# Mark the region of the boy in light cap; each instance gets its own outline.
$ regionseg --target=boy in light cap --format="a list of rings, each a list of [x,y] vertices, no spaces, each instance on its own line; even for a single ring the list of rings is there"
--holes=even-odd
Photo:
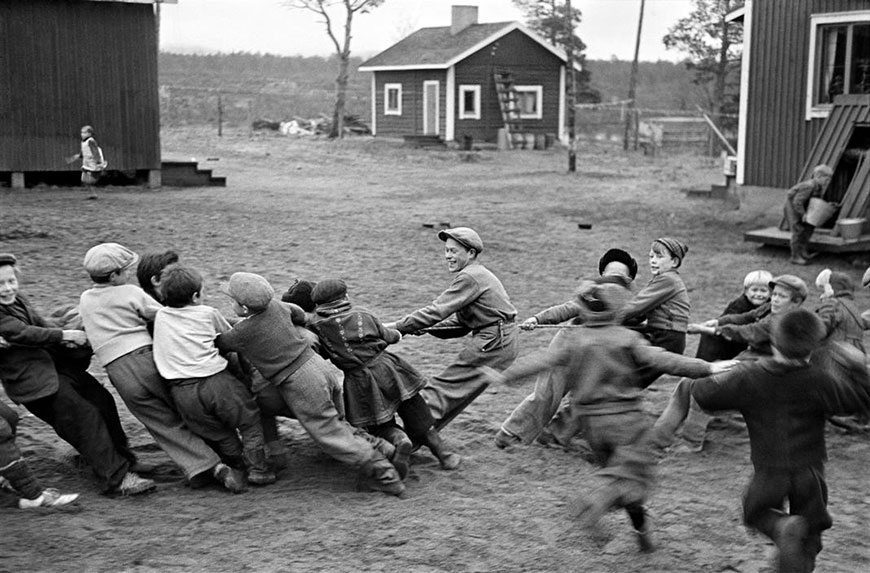
[[[663,373],[699,377],[727,370],[731,363],[711,364],[705,361],[681,356],[650,345],[639,333],[620,325],[622,311],[632,293],[605,277],[579,292],[579,301],[583,311],[583,325],[567,333],[554,348],[521,360],[501,373],[488,369],[484,370],[493,382],[507,382],[524,378],[542,371],[560,369],[563,383],[562,394],[571,393],[570,415],[576,417],[601,469],[596,474],[601,483],[582,501],[579,516],[585,526],[593,527],[610,508],[624,508],[629,515],[642,551],[653,551],[645,505],[656,463],[653,451],[646,442],[649,425],[643,406],[642,391],[653,381],[644,373],[649,367]]]
[[[152,337],[147,328],[163,306],[139,287],[129,283],[139,255],[118,243],[102,243],[90,249],[84,259],[84,266],[94,283],[94,287],[82,293],[79,307],[83,323],[95,353],[128,409],[142,423],[165,453],[182,468],[188,480],[201,475],[211,475],[230,491],[239,491],[243,486],[243,476],[221,462],[217,454],[185,426],[176,409],[165,381],[158,372],[153,359]]]
[[[338,383],[335,372],[324,359],[315,353],[303,331],[306,320],[306,312],[297,305],[274,300],[274,290],[264,277],[252,273],[238,272],[232,275],[223,290],[233,301],[233,309],[243,319],[230,330],[217,337],[215,344],[221,352],[237,352],[244,356],[267,380],[277,387],[285,401],[314,442],[325,452],[338,460],[360,469],[360,486],[394,495],[401,495],[405,488],[395,467],[347,422],[339,412],[344,408],[336,403],[332,390]]]
[[[655,425],[655,440],[673,433],[684,417],[692,396],[706,411],[737,410],[743,415],[748,429],[754,474],[743,499],[743,519],[745,524],[770,538],[779,548],[779,571],[804,573],[814,569],[816,556],[821,549],[821,533],[833,524],[827,509],[827,488],[824,477],[826,416],[870,412],[870,378],[856,350],[840,343],[840,355],[849,365],[850,376],[834,377],[809,361],[825,334],[824,324],[815,314],[803,309],[794,309],[777,316],[772,329],[773,356],[742,363],[726,374],[694,381],[684,380],[678,384],[667,408]],[[786,499],[789,507],[787,514],[783,509]]]

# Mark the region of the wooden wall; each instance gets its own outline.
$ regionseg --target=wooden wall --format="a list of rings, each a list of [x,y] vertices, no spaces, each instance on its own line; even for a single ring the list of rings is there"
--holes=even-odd
[[[406,135],[419,135],[423,133],[423,87],[424,81],[439,80],[439,134],[443,139],[446,128],[446,72],[442,70],[417,70],[415,71],[388,71],[376,72],[377,83],[375,96],[376,126],[377,135],[398,137]],[[397,83],[402,84],[402,115],[384,115],[384,85],[388,83]]]
[[[79,131],[83,124],[94,125],[97,139],[109,162],[109,169],[122,170],[160,169],[158,80],[157,75],[157,41],[153,5],[73,0],[3,0],[0,4],[0,172],[57,171],[79,170],[80,163],[66,164],[64,157],[77,153],[80,147]]]

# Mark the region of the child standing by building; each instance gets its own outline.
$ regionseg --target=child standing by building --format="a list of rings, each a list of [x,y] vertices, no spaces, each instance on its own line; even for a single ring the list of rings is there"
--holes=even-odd
[[[778,316],[772,327],[773,356],[743,363],[726,374],[694,381],[684,380],[679,383],[668,406],[656,424],[655,436],[669,436],[678,427],[689,407],[689,397],[694,398],[706,411],[738,410],[746,421],[750,442],[751,458],[755,472],[746,491],[743,502],[743,523],[772,539],[779,549],[779,572],[805,573],[814,569],[816,556],[822,548],[821,533],[833,525],[827,509],[827,487],[824,475],[824,464],[826,460],[825,427],[826,416],[870,412],[870,381],[859,352],[840,342],[837,350],[844,362],[850,364],[848,376],[833,377],[817,366],[810,364],[810,356],[826,335],[824,325],[816,315],[803,309],[795,309]],[[783,511],[786,499],[789,507],[788,512]]]
[[[81,128],[80,134],[81,140],[81,152],[68,158],[68,163],[78,160],[82,160],[81,173],[81,182],[85,186],[88,193],[87,199],[98,199],[95,190],[95,186],[99,180],[108,164],[101,149],[94,138],[94,129],[91,125],[86,125]]]
[[[223,352],[240,352],[268,380],[277,387],[299,422],[318,446],[335,459],[360,469],[362,484],[371,489],[398,496],[404,492],[405,487],[395,467],[366,440],[355,434],[354,429],[340,415],[335,403],[332,390],[337,384],[335,373],[322,357],[316,354],[307,339],[300,331],[306,320],[305,312],[298,306],[273,300],[274,290],[264,277],[252,273],[238,272],[232,275],[224,291],[233,301],[234,310],[243,319],[230,330],[217,338],[216,347]]]
[[[308,326],[317,333],[323,350],[335,365],[344,372],[344,393],[347,421],[393,443],[398,452],[392,463],[403,477],[407,472],[408,457],[413,447],[409,437],[415,443],[427,446],[438,459],[444,469],[453,470],[460,464],[461,456],[447,451],[440,435],[433,427],[434,420],[425,401],[419,393],[427,381],[415,368],[400,357],[388,351],[387,347],[400,341],[402,336],[397,330],[385,327],[369,310],[353,306],[347,297],[347,287],[343,280],[325,279],[317,283],[311,294],[312,300],[318,306]],[[402,420],[404,431],[396,423],[394,416],[398,413]]]
[[[689,248],[682,242],[673,238],[664,237],[653,240],[649,253],[649,263],[652,277],[647,285],[636,294],[623,311],[623,320],[629,322],[646,319],[641,332],[653,345],[681,355],[685,349],[687,326],[691,307],[687,291],[678,271]]]
[[[152,338],[148,329],[161,305],[137,286],[129,283],[132,270],[138,260],[138,255],[118,243],[102,243],[90,249],[85,256],[83,265],[94,283],[94,287],[82,293],[79,307],[83,323],[95,353],[105,369],[109,379],[132,414],[142,423],[165,453],[183,469],[188,481],[208,473],[231,491],[242,487],[241,476],[220,461],[218,456],[206,443],[187,428],[177,411],[165,381],[160,375],[153,361]]]
[[[216,309],[202,304],[202,277],[197,271],[176,263],[168,266],[161,273],[160,288],[165,306],[157,312],[154,325],[154,359],[158,372],[170,385],[172,397],[182,418],[192,431],[213,445],[226,463],[238,469],[247,468],[248,481],[256,486],[276,482],[276,475],[267,467],[260,413],[248,388],[227,370],[228,362],[219,353],[214,343],[217,336],[230,330],[230,325]]]

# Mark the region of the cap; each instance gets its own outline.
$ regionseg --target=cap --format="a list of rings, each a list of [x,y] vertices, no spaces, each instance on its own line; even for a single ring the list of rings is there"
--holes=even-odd
[[[14,254],[8,253],[0,253],[0,266],[6,265],[10,265],[15,266],[17,263],[17,259]]]
[[[297,305],[307,312],[313,312],[316,306],[311,297],[312,290],[316,285],[316,283],[305,280],[296,279],[296,280],[281,297],[282,302],[292,303]]]
[[[114,272],[128,268],[138,261],[139,257],[136,253],[117,243],[101,243],[88,250],[84,258],[83,264],[86,271],[92,276],[107,276]]]
[[[769,284],[771,289],[778,285],[790,289],[800,296],[802,300],[806,299],[808,292],[808,288],[805,282],[797,276],[786,274],[775,277]]]
[[[441,241],[445,241],[449,238],[451,238],[468,249],[473,249],[478,253],[482,252],[484,246],[482,240],[476,232],[470,228],[466,227],[457,227],[443,230],[438,233],[438,237]]]
[[[771,336],[771,342],[785,357],[794,359],[807,357],[814,351],[825,336],[825,328],[820,318],[814,313],[804,309],[795,309],[785,313],[774,320]]]
[[[834,293],[847,292],[854,292],[854,284],[851,278],[843,272],[836,271],[831,273],[828,281]]]
[[[325,279],[318,282],[311,293],[311,299],[316,304],[322,304],[336,300],[345,296],[347,292],[346,284],[343,280],[337,279]]]
[[[628,268],[629,276],[633,281],[636,277],[638,269],[638,263],[627,251],[616,248],[610,248],[600,259],[598,265],[599,274],[602,276],[608,264],[615,262],[623,264]]]
[[[677,258],[679,262],[676,266],[679,267],[689,249],[687,245],[680,240],[668,237],[662,237],[654,240],[653,242],[662,244],[671,254],[673,257]]]
[[[266,308],[274,295],[274,290],[267,280],[260,275],[246,272],[237,272],[230,276],[230,280],[221,287],[222,292],[232,298],[239,304],[247,307],[252,310],[260,310]]]

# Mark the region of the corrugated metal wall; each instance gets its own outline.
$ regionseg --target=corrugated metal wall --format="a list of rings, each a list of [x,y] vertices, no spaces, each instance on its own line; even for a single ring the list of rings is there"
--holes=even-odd
[[[80,127],[88,123],[95,127],[97,139],[109,162],[109,168],[119,170],[160,169],[158,80],[157,75],[157,38],[152,5],[72,0],[3,0],[0,4],[0,172],[19,171],[57,171],[78,170],[79,164],[68,165],[63,158],[78,152]]]
[[[805,120],[810,28],[810,15],[816,14],[870,9],[870,0],[754,0],[752,7],[752,40],[749,85],[746,148],[745,184],[786,188],[797,182],[805,162],[825,119]]]

